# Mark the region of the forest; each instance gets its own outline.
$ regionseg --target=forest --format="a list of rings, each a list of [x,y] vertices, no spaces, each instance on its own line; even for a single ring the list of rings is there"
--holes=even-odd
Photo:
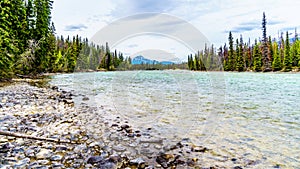
[[[111,51],[108,44],[102,45],[96,45],[90,42],[87,38],[83,38],[78,36],[70,37],[56,36],[54,23],[51,20],[51,13],[53,1],[49,0],[0,0],[1,11],[0,16],[0,79],[9,79],[15,77],[35,77],[45,73],[49,73],[83,71],[110,70],[123,70],[144,69],[148,70],[155,69],[173,69],[177,68],[203,71],[212,70],[239,71],[286,71],[299,70],[300,64],[300,42],[295,29],[295,36],[291,42],[288,31],[284,37],[283,32],[280,39],[276,39],[271,37],[267,37],[266,28],[267,23],[265,14],[263,14],[262,25],[262,38],[258,40],[253,44],[249,42],[244,42],[242,35],[234,41],[233,35],[229,31],[229,45],[226,44],[217,49],[212,45],[211,47],[205,46],[204,50],[200,51],[193,55],[188,55],[188,62],[179,65],[165,67],[161,66],[149,67],[149,65],[135,66],[131,65],[131,58],[125,56],[117,50]],[[216,63],[222,63],[221,67]]]
[[[236,71],[254,71],[258,72],[263,71],[263,72],[272,71],[299,71],[300,65],[300,41],[298,37],[297,30],[295,29],[294,37],[290,39],[288,30],[285,34],[282,31],[280,38],[276,39],[271,37],[272,36],[267,37],[267,27],[266,29],[267,22],[265,13],[263,13],[262,26],[262,38],[259,40],[255,39],[255,43],[251,44],[249,38],[248,42],[244,42],[242,35],[234,41],[233,34],[229,32],[228,45],[220,46],[217,50],[213,45],[210,47],[205,46],[204,50],[200,51],[193,55],[188,55],[188,66],[190,70],[198,70],[202,71],[213,70]]]
[[[55,28],[54,24],[51,20],[51,12],[53,1],[49,0],[1,0],[0,3],[1,10],[0,17],[0,79],[8,79],[14,77],[35,77],[44,73],[68,72],[94,70],[113,70],[120,66],[126,67],[126,65],[130,64],[130,58],[124,58],[123,54],[117,51],[111,52],[108,45],[96,45],[89,42],[87,38],[82,38],[78,36],[64,38],[63,36],[57,37],[55,35]]]

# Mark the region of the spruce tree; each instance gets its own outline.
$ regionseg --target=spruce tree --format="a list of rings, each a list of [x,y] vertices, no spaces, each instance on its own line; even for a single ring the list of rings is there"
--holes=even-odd
[[[270,62],[268,56],[268,46],[266,28],[267,21],[266,20],[265,12],[263,12],[262,27],[263,32],[262,43],[263,49],[262,53],[263,63],[263,71],[268,71],[270,68]]]
[[[107,41],[106,44],[106,70],[110,70],[111,60],[111,55],[109,47]]]
[[[261,71],[262,63],[262,56],[261,52],[259,48],[259,45],[257,44],[257,40],[255,40],[255,44],[253,50],[253,59],[254,57],[253,64],[253,70],[256,71]]]
[[[231,31],[229,33],[229,39],[228,37],[229,43],[229,49],[228,62],[226,66],[228,69],[229,70],[231,70],[231,72],[234,68],[234,56],[233,41],[233,37]]]
[[[290,46],[289,35],[287,31],[286,33],[286,37],[284,51],[284,70],[286,71],[290,71],[292,67],[292,61],[290,53]]]
[[[275,40],[272,47],[273,51],[273,58],[274,58],[272,63],[272,67],[273,71],[278,71],[282,69],[281,61],[281,57],[280,57],[278,49],[278,45],[276,41]]]
[[[244,67],[243,52],[243,44],[242,35],[240,38],[240,44],[237,38],[236,43],[236,52],[237,56],[236,59],[236,71],[240,71],[239,72],[243,71]]]
[[[223,58],[223,65],[224,71],[229,71],[229,66],[228,68],[229,64],[228,53],[228,49],[226,45],[226,42],[223,48],[224,53],[223,56],[224,60]]]
[[[273,61],[274,49],[273,48],[271,36],[269,36],[268,43],[268,48],[269,50],[268,55],[268,59],[270,62],[271,64]]]
[[[9,0],[1,0],[0,3],[1,10],[0,15],[0,79],[4,78],[8,78],[12,76],[14,73],[14,69],[13,69],[16,58],[22,49],[18,48],[20,47],[20,42],[18,38],[18,30],[15,30],[19,28],[21,24],[20,25],[17,13],[18,14],[16,7],[19,3],[19,0],[17,3]]]
[[[35,10],[36,14],[36,18],[35,27],[33,35],[35,40],[39,45],[39,49],[35,51],[35,64],[36,70],[38,73],[45,72],[50,65],[49,64],[49,52],[55,52],[53,51],[49,51],[50,48],[49,45],[53,45],[48,43],[51,40],[47,38],[52,38],[51,31],[51,14],[52,4],[53,2],[49,0],[35,0],[34,3]]]

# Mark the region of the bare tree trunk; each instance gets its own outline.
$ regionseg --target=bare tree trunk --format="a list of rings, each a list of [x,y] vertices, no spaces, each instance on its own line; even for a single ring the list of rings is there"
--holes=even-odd
[[[5,131],[1,131],[0,129],[0,135],[8,136],[13,137],[20,138],[29,139],[36,140],[45,141],[59,143],[75,144],[79,144],[76,142],[75,142],[64,140],[56,139],[41,137],[39,137],[28,135],[17,133],[9,132]]]

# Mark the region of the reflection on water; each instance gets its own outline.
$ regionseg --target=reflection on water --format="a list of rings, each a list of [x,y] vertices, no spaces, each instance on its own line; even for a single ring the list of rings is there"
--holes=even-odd
[[[215,150],[217,154],[226,154],[239,157],[245,156],[256,159],[261,159],[256,167],[262,167],[278,165],[284,167],[295,167],[300,166],[300,108],[299,104],[300,92],[300,74],[256,73],[234,73],[212,72],[166,71],[131,71],[127,72],[115,72],[81,73],[55,76],[51,83],[65,89],[86,95],[90,98],[89,105],[99,107],[110,107],[111,113],[106,116],[114,115],[121,116],[134,126],[142,128],[151,127],[160,135],[171,141],[184,138],[190,138],[197,144],[203,144]],[[78,97],[75,103],[79,104],[83,101]]]

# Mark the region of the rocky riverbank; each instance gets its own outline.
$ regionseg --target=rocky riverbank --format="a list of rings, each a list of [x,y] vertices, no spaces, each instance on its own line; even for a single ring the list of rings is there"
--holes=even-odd
[[[208,148],[200,145],[195,145],[187,138],[171,144],[165,139],[156,135],[152,128],[140,129],[133,128],[126,120],[120,117],[102,118],[107,115],[104,107],[96,108],[90,107],[84,104],[74,106],[73,98],[77,96],[70,92],[60,90],[56,87],[42,88],[35,87],[25,83],[17,83],[0,88],[0,131],[13,133],[17,133],[25,137],[16,137],[12,135],[0,135],[0,168],[110,168],[201,168],[240,168],[254,165],[257,161],[250,160],[234,157],[223,156]],[[28,136],[42,139],[39,140],[32,138],[24,138]],[[90,99],[85,96],[80,96],[84,100]]]

